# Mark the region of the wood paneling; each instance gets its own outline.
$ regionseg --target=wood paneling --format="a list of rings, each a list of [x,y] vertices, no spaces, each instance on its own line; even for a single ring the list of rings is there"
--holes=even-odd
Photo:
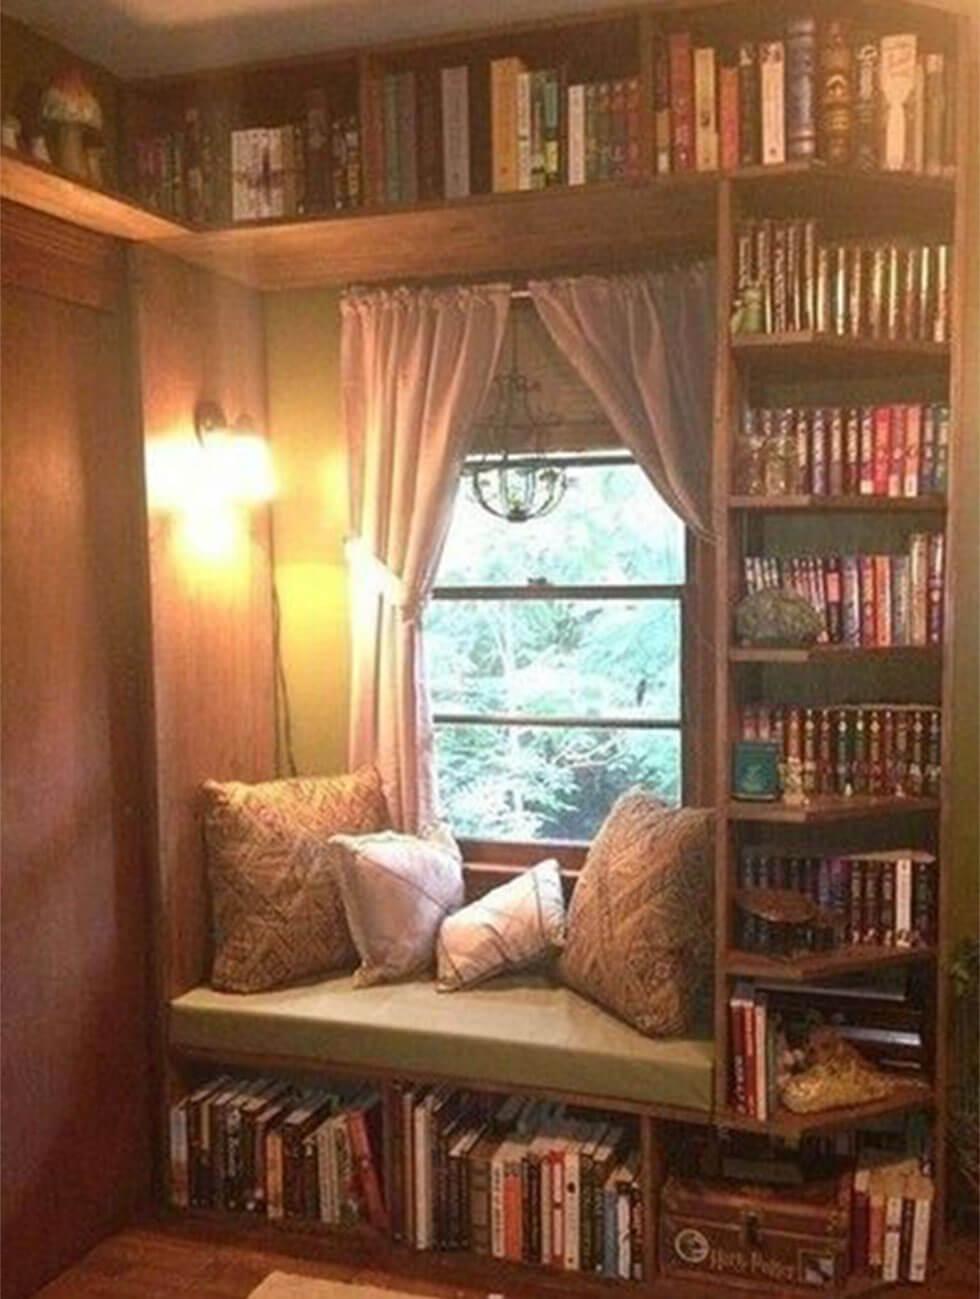
[[[205,778],[256,780],[274,775],[275,721],[269,525],[265,508],[240,514],[241,533],[224,554],[201,554],[186,544],[179,514],[150,514],[150,569],[160,886],[161,994],[165,999],[201,982],[208,972],[208,909],[198,791]],[[194,445],[192,410],[200,398],[220,401],[229,421],[247,412],[262,431],[266,418],[263,324],[260,298],[248,290],[142,247],[130,253],[144,439],[149,453],[160,441]]]
[[[77,233],[29,213],[6,214],[3,231],[2,722],[2,955],[3,1293],[9,1299],[28,1294],[124,1220],[148,1193],[150,1167],[147,996],[145,805],[145,617],[140,444],[128,401],[124,322],[117,313],[92,308],[121,300],[120,263],[107,240],[76,240]],[[43,261],[48,238],[48,265],[31,290],[28,268]]]

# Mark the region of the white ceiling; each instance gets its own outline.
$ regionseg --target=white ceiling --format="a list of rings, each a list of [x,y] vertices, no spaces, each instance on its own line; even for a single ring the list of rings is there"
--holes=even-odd
[[[574,12],[622,7],[622,0],[461,0],[327,0],[2,0],[3,11],[126,79],[312,53],[333,48],[375,43]]]

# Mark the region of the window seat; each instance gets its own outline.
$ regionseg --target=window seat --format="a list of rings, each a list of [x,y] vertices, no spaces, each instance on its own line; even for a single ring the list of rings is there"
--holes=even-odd
[[[707,1029],[689,1037],[653,1041],[568,989],[538,974],[499,978],[471,989],[441,995],[430,980],[356,989],[349,974],[298,987],[248,995],[222,993],[201,985],[170,1002],[169,1023],[170,1046],[186,1053],[205,1052],[210,1056],[287,1058],[303,1064],[336,1065],[515,1087],[534,1087],[647,1106],[691,1110],[692,1120],[709,1116],[712,1104],[714,1060],[713,1043]]]

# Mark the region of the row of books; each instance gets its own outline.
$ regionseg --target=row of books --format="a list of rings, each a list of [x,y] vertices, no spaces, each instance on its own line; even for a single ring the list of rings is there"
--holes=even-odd
[[[940,788],[942,728],[941,711],[937,706],[904,704],[850,705],[817,708],[786,705],[748,704],[741,709],[740,728],[742,740],[772,740],[784,760],[800,761],[804,794],[844,796],[863,795],[937,797]]]
[[[923,1010],[911,1000],[907,988],[885,991],[870,987],[790,984],[772,980],[736,980],[729,999],[730,1065],[730,1101],[735,1112],[765,1121],[779,1109],[781,1085],[805,1062],[806,1043],[811,1029],[826,1024],[879,1067],[911,1079],[923,1078],[925,1057]]]
[[[885,1282],[901,1281],[923,1284],[926,1279],[935,1190],[933,1178],[923,1171],[919,1160],[914,1157],[898,1158],[883,1152],[869,1151],[861,1155],[853,1172],[851,1202],[851,1269],[855,1275],[876,1277]]]
[[[357,207],[363,202],[360,130],[357,115],[334,111],[323,88],[307,91],[303,120],[289,124],[245,130],[234,130],[226,110],[219,106],[187,107],[180,129],[139,137],[134,144],[135,196],[144,205],[195,224],[294,216]]]
[[[421,1249],[464,1249],[489,1256],[629,1279],[643,1278],[643,1209],[635,1135],[626,1121],[572,1113],[563,1105],[512,1097],[501,1100],[444,1087],[400,1087],[393,1115],[392,1229],[395,1235]]]
[[[388,1221],[380,1174],[381,1106],[379,1095],[373,1089],[300,1091],[290,1083],[267,1077],[248,1079],[222,1075],[200,1086],[170,1109],[170,1164],[172,1201],[177,1206],[260,1214],[270,1219],[294,1219],[338,1225],[365,1222],[384,1230]]]
[[[790,18],[781,40],[744,41],[729,49],[694,45],[690,31],[677,32],[655,40],[653,57],[655,162],[657,173],[775,164],[817,158],[833,164],[941,175],[952,169],[954,157],[955,105],[952,90],[952,64],[942,52],[923,51],[915,34],[875,35],[854,31],[845,19],[833,18],[819,25],[812,15]]]
[[[946,493],[948,474],[950,414],[948,405],[940,403],[892,403],[875,406],[832,407],[810,406],[751,408],[744,412],[736,456],[736,489],[744,494],[773,496],[807,494],[822,496],[859,495],[897,498]]]
[[[233,221],[279,218],[360,207],[361,203],[361,170],[360,135],[357,118],[353,114],[327,121],[325,103],[322,109],[310,108],[305,125],[296,124],[279,127],[238,130],[231,132],[231,205]]]
[[[743,560],[745,591],[750,594],[763,589],[778,589],[800,595],[812,605],[823,619],[817,642],[853,647],[876,648],[942,645],[944,618],[944,563],[945,541],[943,533],[914,533],[909,536],[907,554],[814,555],[787,557],[745,556]]]
[[[750,849],[739,862],[737,870],[738,889],[788,889],[810,899],[831,922],[832,945],[868,945],[901,948],[929,947],[936,942],[938,917],[937,864],[933,854],[905,849],[835,857],[785,857]],[[764,953],[774,952],[780,941],[771,924],[762,917],[744,910],[739,912],[738,943],[742,950]]]
[[[736,292],[742,308],[737,328],[741,332],[778,333],[813,330],[840,336],[895,340],[949,342],[950,245],[906,242],[824,242],[815,219],[760,219],[740,223],[737,234]]]

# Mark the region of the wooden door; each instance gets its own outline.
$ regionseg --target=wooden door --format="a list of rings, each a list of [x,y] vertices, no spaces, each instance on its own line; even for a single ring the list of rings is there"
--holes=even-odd
[[[146,638],[141,446],[128,395],[125,354],[124,271],[120,250],[112,241],[6,204],[3,225],[2,433],[2,932],[2,1107],[3,1293],[6,1299],[27,1295],[125,1219],[148,1192],[150,1177],[146,877]]]

